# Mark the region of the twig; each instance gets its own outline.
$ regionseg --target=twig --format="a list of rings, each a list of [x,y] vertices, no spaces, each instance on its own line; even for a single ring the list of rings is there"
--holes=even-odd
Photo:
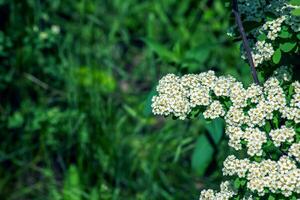
[[[55,93],[60,95],[64,95],[64,92],[61,91],[53,88],[51,87],[46,83],[42,81],[36,77],[31,74],[27,73],[24,73],[25,78],[34,83],[45,90],[49,90]]]
[[[24,75],[27,79],[36,84],[42,88],[46,90],[50,89],[49,88],[49,85],[44,82],[40,80],[34,76],[28,73],[24,73]]]
[[[242,38],[244,48],[245,48],[246,53],[248,61],[250,65],[252,76],[254,80],[255,83],[259,85],[260,83],[258,79],[257,73],[255,67],[252,56],[251,51],[244,28],[242,23],[241,18],[239,13],[237,0],[233,0],[232,3],[232,12],[234,13],[236,22],[240,33]]]

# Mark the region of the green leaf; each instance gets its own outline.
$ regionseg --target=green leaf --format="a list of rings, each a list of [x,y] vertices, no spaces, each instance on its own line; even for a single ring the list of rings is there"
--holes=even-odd
[[[206,128],[213,139],[216,145],[217,144],[218,144],[220,140],[222,137],[223,133],[223,129],[224,125],[223,120],[218,118],[218,119],[213,120],[206,125]]]
[[[213,152],[214,152],[213,148],[208,140],[205,136],[204,134],[203,134],[198,137],[195,149],[194,150],[192,157],[192,167],[195,172],[200,176],[204,175],[205,172],[211,161],[213,157]]]
[[[294,94],[295,87],[292,85],[290,85],[288,91],[288,95],[290,96]]]
[[[94,187],[91,191],[89,200],[90,199],[91,200],[96,200],[100,199],[100,193],[99,195],[100,192],[95,188]]]
[[[294,194],[291,198],[291,200],[297,200],[297,198]]]
[[[299,133],[300,131],[300,127],[298,127],[297,129],[296,127],[296,132]]]
[[[290,0],[289,3],[290,4],[300,6],[300,0]]]
[[[271,129],[271,125],[270,122],[266,122],[265,128],[264,126],[266,132],[269,133]]]
[[[268,200],[275,200],[276,199],[273,195],[269,195]]]
[[[293,35],[287,31],[289,30],[286,30],[282,29],[282,30],[278,36],[281,38],[289,38]]]
[[[274,116],[272,120],[272,121],[275,126],[275,128],[279,128],[279,118],[278,114],[274,114]]]
[[[20,112],[15,112],[10,118],[9,116],[8,124],[8,128],[17,128],[21,127],[24,121],[23,117]]]
[[[240,181],[240,185],[243,186],[245,186],[247,182],[245,179],[241,179]]]
[[[281,51],[279,47],[275,52],[272,57],[272,60],[274,64],[278,64],[280,62],[281,58]]]
[[[154,87],[148,94],[148,95],[145,101],[144,112],[143,112],[145,116],[150,116],[152,112],[152,106],[151,108],[152,103],[152,99],[155,94],[157,93],[156,91],[156,87]]]
[[[261,162],[262,158],[258,156],[254,156],[254,160],[257,162]]]
[[[180,59],[179,59],[178,55],[167,48],[159,43],[149,39],[145,39],[143,40],[149,48],[151,50],[157,54],[160,57],[164,59],[169,62],[173,62],[178,63]]]
[[[63,192],[64,200],[81,200],[81,196],[82,190],[81,190],[79,173],[77,167],[73,165],[71,165],[66,175],[64,182]]]
[[[294,93],[294,86],[292,85],[290,85],[288,89],[288,91],[287,100],[290,101]]]
[[[239,178],[236,178],[234,182],[234,188],[239,189],[241,185],[241,182]]]
[[[287,127],[292,127],[294,123],[292,122],[294,121],[288,120],[290,121],[286,121],[285,124]]]
[[[286,53],[291,51],[296,45],[296,42],[285,42],[287,43],[280,44],[280,48],[283,52],[287,52]]]
[[[77,81],[80,86],[88,88],[96,84],[99,84],[99,89],[104,92],[107,93],[113,92],[116,88],[116,84],[117,84],[115,79],[111,72],[106,72],[108,71],[101,70],[88,66],[83,66],[76,68],[74,71],[74,77],[75,75],[77,77]]]
[[[267,38],[267,36],[263,33],[261,34],[257,37],[259,41],[265,41]]]
[[[296,16],[300,16],[300,8],[298,8],[291,11],[292,16],[293,15]]]
[[[194,60],[198,63],[201,64],[205,62],[209,56],[211,50],[212,45],[205,44],[199,47],[195,48],[188,50],[184,56],[184,59],[187,60]]]
[[[299,34],[298,32],[297,37],[300,41],[300,33]]]

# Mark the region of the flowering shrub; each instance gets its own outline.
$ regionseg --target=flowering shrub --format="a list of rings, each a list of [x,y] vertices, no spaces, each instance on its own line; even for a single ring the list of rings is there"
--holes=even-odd
[[[238,0],[237,19],[237,23],[240,16],[246,26],[246,34],[238,23],[238,27],[233,27],[232,35],[234,35],[237,28],[250,39],[243,42],[246,51],[242,53],[242,58],[247,52],[247,44],[251,49],[249,61],[261,74],[264,83],[260,84],[254,75],[255,83],[245,86],[234,78],[230,76],[216,76],[214,72],[210,71],[198,74],[190,74],[179,77],[173,74],[168,74],[161,79],[157,87],[158,94],[152,100],[153,114],[167,116],[171,115],[182,120],[196,117],[201,112],[205,119],[212,120],[218,118],[224,118],[226,125],[225,133],[228,139],[229,146],[240,153],[236,155],[229,155],[223,163],[223,175],[229,179],[221,183],[219,192],[211,190],[205,190],[201,192],[200,199],[222,199],[300,199],[300,82],[293,80],[292,67],[297,67],[297,56],[299,57],[300,24],[299,9],[300,1],[294,0],[290,1],[284,0]],[[255,76],[256,70],[252,69]]]
[[[241,14],[244,18],[244,24],[250,23],[255,28],[250,28],[247,33],[248,33],[249,42],[252,49],[254,62],[256,67],[267,65],[267,66],[280,63],[282,53],[295,53],[297,51],[296,45],[300,37],[300,17],[295,14],[293,16],[294,11],[299,11],[299,1],[295,0],[290,1],[286,0],[239,0],[239,6]],[[267,63],[267,61],[271,61],[271,58],[273,63]]]

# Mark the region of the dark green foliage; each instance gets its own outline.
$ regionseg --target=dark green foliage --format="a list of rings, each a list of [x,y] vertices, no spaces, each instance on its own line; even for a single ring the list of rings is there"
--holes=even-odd
[[[159,77],[167,73],[179,71],[196,73],[212,68],[218,72],[244,78],[244,82],[251,80],[247,66],[240,61],[238,45],[231,43],[226,35],[229,13],[225,9],[222,1],[185,1],[165,0],[161,1],[115,0],[106,1],[84,0],[49,0],[45,1],[33,0],[0,0],[0,126],[1,133],[0,150],[0,199],[14,200],[35,199],[47,200],[122,199],[197,199],[200,189],[216,184],[221,172],[219,168],[226,154],[223,145],[218,145],[210,164],[201,162],[207,152],[195,153],[196,157],[191,156],[198,141],[204,136],[205,124],[198,122],[189,123],[158,119],[150,114],[151,94],[149,94]],[[217,134],[215,140],[217,144],[222,144],[221,135]],[[191,159],[199,165],[199,169],[192,169]],[[221,125],[208,130],[220,133]],[[196,175],[202,166],[201,177]]]

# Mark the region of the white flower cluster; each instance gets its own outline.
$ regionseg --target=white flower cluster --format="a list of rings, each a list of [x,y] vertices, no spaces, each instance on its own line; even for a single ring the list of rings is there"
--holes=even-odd
[[[216,101],[214,101],[208,106],[207,110],[203,113],[205,119],[206,118],[214,119],[225,115],[225,111],[222,104],[218,101],[214,100]]]
[[[294,93],[292,96],[292,98],[290,104],[283,108],[282,111],[282,117],[287,119],[295,121],[295,123],[299,123],[300,121],[300,84],[297,80],[296,82],[292,83],[292,85],[294,88]]]
[[[181,119],[184,119],[187,113],[191,112],[191,108],[187,97],[187,90],[190,88],[185,88],[183,83],[181,85],[180,78],[172,74],[169,74],[161,79],[158,86],[157,87],[157,91],[159,92],[159,96],[154,96],[152,100],[153,100],[152,109],[153,107],[153,113],[155,114],[168,115],[172,113]]]
[[[277,124],[277,128],[270,127],[268,132],[266,128],[269,124],[274,124],[274,118],[281,124],[289,121],[297,125],[300,121],[300,83],[297,81],[290,84],[290,88],[286,92],[286,87],[282,87],[279,81],[274,77],[270,78],[261,86],[253,84],[246,88],[232,77],[228,76],[217,77],[212,70],[206,73],[187,75],[180,77],[170,74],[162,78],[157,87],[158,95],[153,98],[152,106],[154,114],[163,115],[167,116],[172,114],[184,120],[192,111],[202,108],[206,109],[203,113],[204,118],[209,119],[214,119],[218,117],[224,117],[226,124],[226,134],[229,139],[229,145],[236,150],[240,150],[246,147],[249,157],[259,156],[263,156],[265,144],[272,142],[276,148],[281,149],[284,145],[285,151],[279,161],[263,160],[259,163],[254,162],[246,159],[238,160],[233,156],[229,156],[225,162],[223,171],[224,175],[237,175],[240,177],[247,178],[247,186],[251,191],[255,191],[263,195],[266,188],[270,189],[273,193],[280,193],[286,196],[296,193],[300,193],[299,182],[300,184],[300,171],[297,167],[299,164],[300,145],[298,140],[299,134],[296,130],[289,125],[281,125]],[[216,192],[211,190],[206,190],[201,193],[200,199],[228,199],[232,193]]]
[[[273,193],[280,193],[287,197],[291,196],[293,192],[299,194],[300,194],[300,170],[297,166],[296,162],[286,156],[282,156],[278,161],[274,161],[269,159],[258,162],[251,161],[247,159],[238,160],[235,156],[231,155],[224,162],[223,174],[231,176],[236,175],[241,178],[247,179],[247,188],[253,192],[257,192],[262,197],[265,193],[265,189],[269,189]]]
[[[292,144],[289,150],[289,156],[294,157],[295,157],[295,158],[299,163],[300,161],[300,142]]]
[[[271,43],[268,43],[264,41],[257,41],[253,49],[253,57],[254,63],[256,67],[260,64],[271,59],[274,53],[274,51],[273,47]]]
[[[220,186],[220,192],[216,192],[210,189],[208,190],[204,190],[201,192],[199,200],[228,200],[234,196],[235,194],[235,193],[230,184],[230,182],[226,181],[224,182],[222,182]]]
[[[191,111],[191,109],[197,106],[209,106],[209,108],[206,112],[206,116],[214,119],[220,115],[224,115],[224,110],[221,104],[216,101],[212,102],[210,94],[211,87],[217,78],[212,70],[208,72],[202,73],[197,75],[193,74],[186,75],[180,78],[172,74],[167,75],[160,80],[157,89],[159,95],[153,97],[152,102],[153,113],[160,115],[165,115],[173,114],[181,119],[185,119]]]
[[[263,151],[262,148],[263,144],[267,142],[267,138],[266,133],[257,128],[249,128],[251,127],[246,128],[246,131],[241,131],[243,130],[239,127],[231,126],[227,126],[226,129],[226,134],[228,135],[229,139],[229,146],[233,147],[236,150],[241,150],[242,148],[241,142],[246,140],[246,144],[247,150],[248,155],[253,156],[258,155],[256,156],[261,156]]]
[[[255,38],[264,33],[267,37],[263,41],[257,40],[251,41],[252,50],[254,63],[256,67],[260,66],[264,61],[269,61],[274,54],[275,53],[274,49],[277,49],[277,45],[276,47],[272,45],[273,41],[277,39],[284,25],[287,30],[290,29],[295,32],[300,32],[300,16],[295,16],[290,13],[294,9],[299,9],[300,6],[291,5],[289,0],[239,0],[238,2],[240,11],[242,15],[243,21],[253,21],[262,24],[248,32],[250,39],[252,36]],[[270,18],[270,14],[274,17]],[[241,57],[245,57],[244,55]]]
[[[162,78],[157,86],[158,96],[154,96],[152,100],[152,106],[154,114],[163,115],[168,115],[173,114],[181,119],[185,119],[194,107],[199,106],[209,107],[206,118],[213,118],[224,115],[224,106],[216,99],[219,97],[228,97],[233,104],[229,109],[226,116],[227,122],[228,124],[239,125],[248,123],[252,127],[258,125],[263,126],[265,123],[265,119],[272,119],[272,112],[277,110],[286,113],[285,107],[287,106],[286,97],[283,90],[280,85],[279,81],[275,78],[271,78],[265,83],[263,87],[253,84],[245,90],[241,83],[236,81],[233,77],[223,77],[225,76],[216,77],[213,71],[210,71],[205,73],[186,75],[180,78],[172,74],[170,74]],[[297,82],[293,83],[295,90],[290,107],[298,109],[300,100],[299,96],[300,92],[300,84]],[[242,109],[249,106],[249,101],[252,103],[256,103],[256,106],[251,108],[246,114]],[[186,84],[189,80],[193,82],[190,85]],[[215,100],[212,96],[216,96]]]
[[[261,32],[263,32],[267,31],[267,38],[271,40],[275,40],[278,36],[278,34],[281,30],[281,26],[284,21],[286,18],[286,16],[282,16],[276,19],[271,21],[267,21],[263,26],[262,25]]]
[[[291,105],[292,106],[296,108],[300,108],[300,83],[297,81],[293,83],[292,86],[294,87],[295,93],[294,93],[290,103]]]
[[[283,126],[279,129],[271,130],[270,134],[269,132],[271,139],[272,137],[273,142],[275,146],[280,147],[281,144],[285,142],[290,142],[290,143],[294,141],[294,136],[295,138],[296,133],[293,128],[288,128],[285,126]]]

